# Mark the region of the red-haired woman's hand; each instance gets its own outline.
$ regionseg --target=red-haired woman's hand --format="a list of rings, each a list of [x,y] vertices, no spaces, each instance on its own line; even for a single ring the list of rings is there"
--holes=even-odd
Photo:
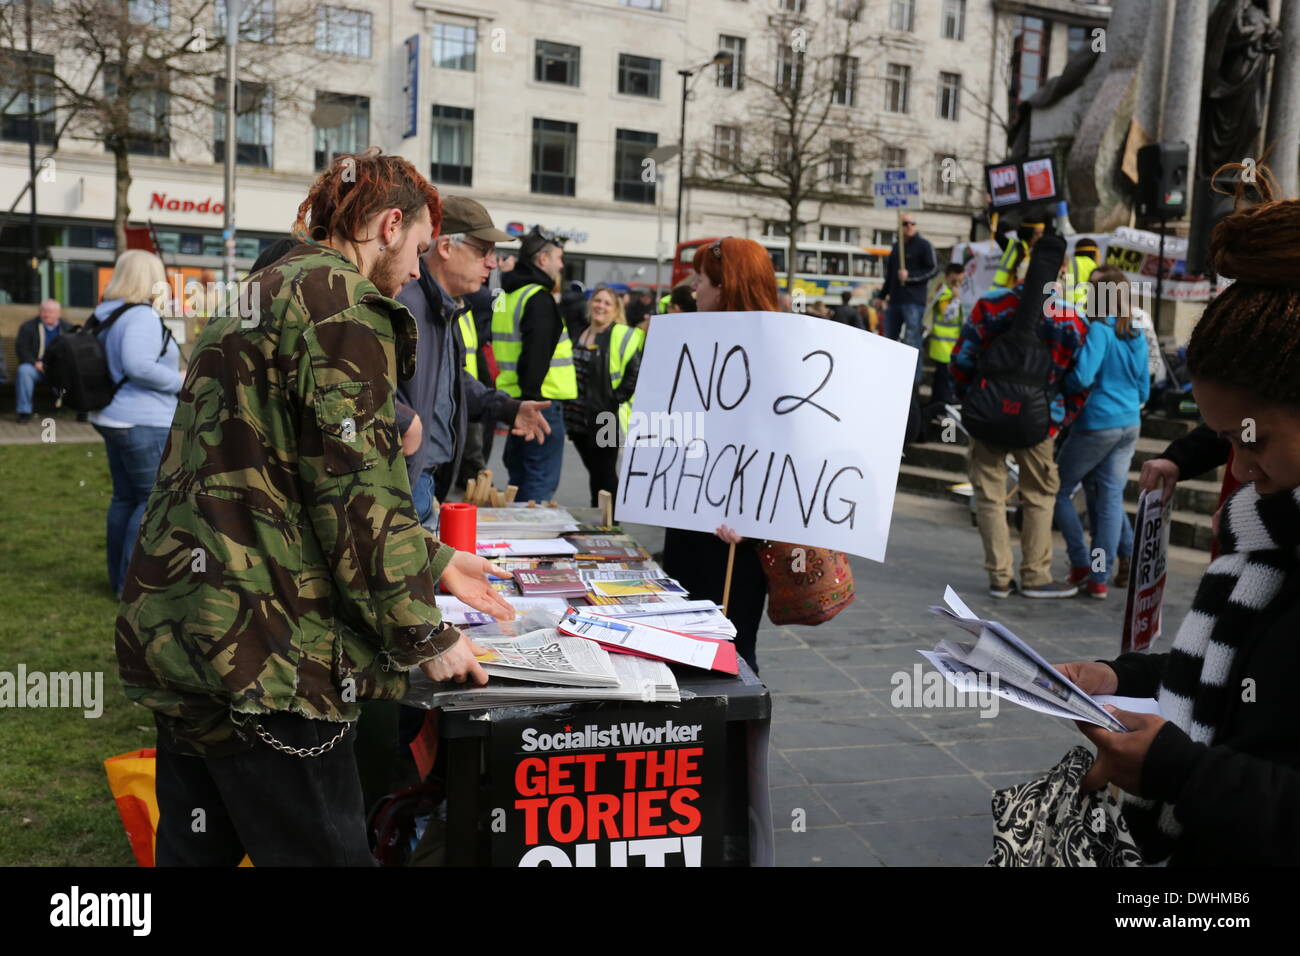
[[[715,535],[728,544],[738,544],[742,542],[744,538],[728,526],[724,524],[719,526],[715,531]]]

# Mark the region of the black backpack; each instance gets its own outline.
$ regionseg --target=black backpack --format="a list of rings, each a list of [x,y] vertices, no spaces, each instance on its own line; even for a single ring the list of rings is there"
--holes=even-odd
[[[1012,449],[1032,447],[1048,437],[1051,424],[1051,406],[1057,390],[1049,384],[1053,366],[1051,353],[1040,332],[1045,304],[1050,296],[1045,292],[1058,277],[1066,246],[1064,238],[1046,234],[1035,245],[1023,287],[1021,299],[1010,328],[986,347],[979,357],[972,381],[961,406],[963,425],[974,438],[991,445]]]
[[[102,321],[93,314],[82,327],[59,337],[51,344],[44,357],[47,381],[56,390],[62,392],[64,403],[78,412],[98,411],[108,406],[127,377],[115,383],[111,375],[104,346],[100,336],[109,329],[120,316],[138,303],[123,303]],[[163,322],[163,346],[158,356],[164,354],[170,341],[170,331]]]

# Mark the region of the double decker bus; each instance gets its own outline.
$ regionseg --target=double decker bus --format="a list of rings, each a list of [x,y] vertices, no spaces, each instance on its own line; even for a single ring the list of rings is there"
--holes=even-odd
[[[850,291],[854,303],[867,303],[871,293],[883,284],[885,260],[891,250],[891,246],[860,246],[853,243],[817,240],[798,242],[794,289],[803,291],[809,301],[823,299],[838,304],[842,293]],[[678,244],[673,260],[672,283],[676,285],[690,274],[695,255],[716,241],[717,237],[688,240]],[[778,286],[785,287],[788,240],[776,237],[764,237],[755,240],[768,251],[778,276]]]

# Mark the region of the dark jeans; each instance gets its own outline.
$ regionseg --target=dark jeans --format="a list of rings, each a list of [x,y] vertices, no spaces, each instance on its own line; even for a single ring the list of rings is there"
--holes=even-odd
[[[617,458],[619,449],[616,444],[609,447],[602,447],[597,440],[598,433],[584,433],[570,436],[589,474],[589,484],[592,508],[598,505],[598,491],[606,490],[616,497],[618,482]]]
[[[170,428],[151,426],[135,426],[128,428],[111,428],[95,425],[96,429],[104,439],[113,488],[113,494],[107,517],[107,565],[110,584],[115,594],[120,596],[148,498],[155,480]]]
[[[375,866],[366,834],[362,795],[354,753],[355,726],[328,752],[318,757],[301,758],[282,753],[259,741],[252,749],[230,756],[204,758],[178,755],[158,746],[155,790],[160,812],[156,849],[157,866],[236,866],[246,852],[255,866]],[[325,745],[345,726],[341,723],[308,719],[288,712],[255,717],[267,732],[286,745],[299,748]],[[202,832],[194,832],[199,820],[203,822]]]
[[[541,411],[551,430],[544,442],[530,441],[512,434],[508,436],[503,453],[503,460],[507,469],[510,483],[518,487],[516,500],[522,502],[552,500],[560,482],[564,450],[565,432],[563,402],[557,400]]]
[[[923,424],[927,425],[935,416],[945,416],[944,405],[955,402],[955,386],[951,377],[949,364],[935,362],[931,387],[931,397],[930,401],[923,410]]]
[[[922,375],[922,355],[924,304],[892,303],[886,309],[884,320],[884,333],[887,338],[898,340],[902,331],[901,341],[918,349],[915,373],[915,381],[920,383]]]
[[[422,525],[428,525],[433,518],[434,487],[435,483],[433,475],[427,471],[423,471],[417,478],[412,490],[413,503],[419,520]]]

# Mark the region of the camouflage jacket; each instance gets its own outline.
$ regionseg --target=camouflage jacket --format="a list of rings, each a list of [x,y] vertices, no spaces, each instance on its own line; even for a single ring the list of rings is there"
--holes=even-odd
[[[440,654],[459,637],[435,608],[435,583],[455,551],[433,539],[417,522],[395,421],[395,378],[414,372],[416,325],[403,305],[382,295],[345,256],[327,247],[305,243],[246,283],[242,314],[210,319],[196,342],[123,592],[116,628],[118,666],[129,697],[156,711],[164,743],[183,753],[219,755],[251,746],[256,714],[287,710],[312,718],[349,722],[357,717],[360,699],[397,699],[407,690],[406,669]]]

